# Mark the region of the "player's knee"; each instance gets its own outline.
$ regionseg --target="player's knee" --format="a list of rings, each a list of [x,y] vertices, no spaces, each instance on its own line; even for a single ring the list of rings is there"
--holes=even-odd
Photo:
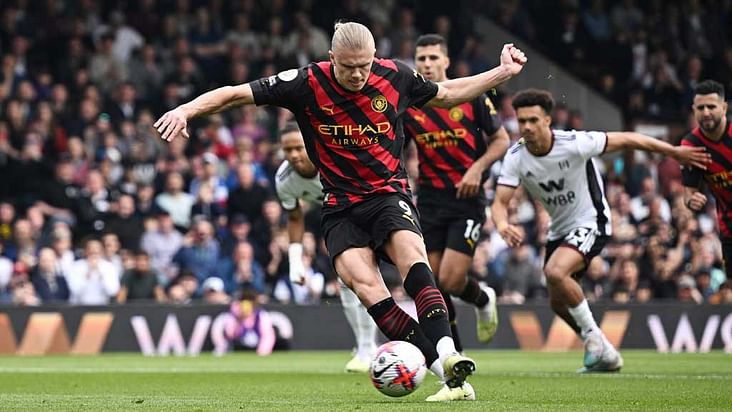
[[[561,283],[568,275],[567,271],[563,268],[559,266],[550,263],[544,267],[544,271],[548,285],[555,285]]]
[[[465,278],[464,274],[452,273],[448,270],[441,273],[437,282],[441,290],[452,295],[459,295],[463,290],[465,286]]]

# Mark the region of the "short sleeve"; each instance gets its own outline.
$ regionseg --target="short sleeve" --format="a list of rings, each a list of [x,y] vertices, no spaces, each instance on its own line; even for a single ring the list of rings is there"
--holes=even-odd
[[[298,198],[289,191],[287,189],[282,182],[278,180],[276,183],[276,192],[280,203],[283,209],[287,211],[291,211],[297,208],[299,204]]]
[[[575,134],[577,147],[580,154],[586,160],[604,153],[607,146],[607,135],[605,132],[593,131],[576,131]]]
[[[283,71],[275,75],[250,82],[250,85],[256,105],[271,105],[288,108],[292,108],[302,101],[303,94],[308,90],[308,71],[307,66],[299,69],[292,69]]]
[[[437,84],[426,79],[414,69],[399,61],[394,60],[399,73],[400,83],[400,92],[407,97],[407,107],[412,107],[419,108],[423,106],[429,101],[436,96],[438,89]]]
[[[500,129],[501,125],[497,110],[489,96],[484,94],[476,99],[474,104],[476,116],[475,117],[477,125],[483,132],[489,136],[493,135]]]
[[[518,169],[517,156],[512,156],[509,152],[504,158],[501,167],[499,175],[497,180],[497,184],[516,188],[520,185],[521,181]]]
[[[704,173],[702,170],[695,167],[681,165],[681,169],[682,181],[683,186],[688,187],[699,189],[703,182],[704,177]],[[693,143],[686,139],[682,139],[681,144],[683,146],[695,146]]]

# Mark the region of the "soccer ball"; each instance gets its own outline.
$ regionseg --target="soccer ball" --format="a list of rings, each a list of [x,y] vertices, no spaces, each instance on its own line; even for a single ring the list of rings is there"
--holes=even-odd
[[[393,397],[399,397],[407,395],[415,391],[423,381],[427,370],[424,356],[416,346],[406,341],[390,341],[380,346],[372,360],[369,371],[372,383],[381,393]]]

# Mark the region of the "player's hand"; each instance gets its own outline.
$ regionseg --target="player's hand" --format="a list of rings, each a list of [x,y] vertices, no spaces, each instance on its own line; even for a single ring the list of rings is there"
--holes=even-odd
[[[183,109],[179,106],[172,110],[167,112],[153,124],[163,140],[170,141],[179,136],[189,138],[189,134],[187,130],[187,117]]]
[[[695,192],[689,199],[686,203],[687,207],[694,211],[698,211],[702,210],[705,206],[707,202],[707,197],[701,192]]]
[[[686,146],[675,146],[673,156],[680,164],[696,167],[703,170],[707,170],[707,166],[711,161],[711,156],[704,147]]]
[[[290,280],[292,284],[297,284],[302,286],[306,284],[305,272],[305,268],[302,262],[289,262],[289,272]]]
[[[466,171],[461,180],[456,186],[457,191],[456,196],[458,199],[471,198],[477,196],[480,190],[481,184],[482,170],[474,164]]]
[[[527,61],[527,59],[523,51],[517,48],[511,43],[504,45],[500,56],[500,65],[508,71],[512,77],[520,72]]]
[[[524,235],[523,231],[519,226],[508,224],[503,227],[498,229],[499,233],[506,243],[511,247],[517,247],[522,243]]]

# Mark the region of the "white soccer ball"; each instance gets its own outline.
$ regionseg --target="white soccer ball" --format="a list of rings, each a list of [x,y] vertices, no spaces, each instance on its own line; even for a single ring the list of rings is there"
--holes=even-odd
[[[393,397],[399,397],[407,395],[415,391],[423,381],[427,370],[424,356],[416,346],[406,341],[389,341],[378,348],[370,366],[370,375],[373,385],[383,394]]]

